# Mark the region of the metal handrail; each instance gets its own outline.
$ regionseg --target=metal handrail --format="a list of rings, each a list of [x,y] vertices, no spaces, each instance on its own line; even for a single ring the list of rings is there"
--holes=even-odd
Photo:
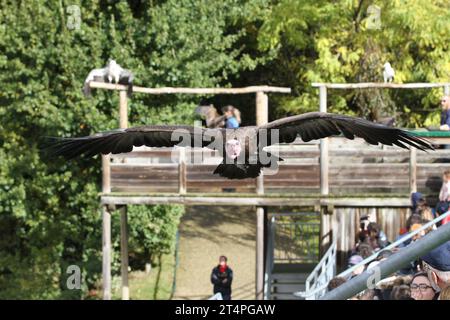
[[[339,277],[345,277],[360,267],[369,263],[376,259],[380,252],[384,250],[389,250],[394,248],[406,241],[412,238],[416,235],[422,231],[427,229],[445,218],[450,215],[450,210],[444,214],[427,223],[418,229],[402,237],[398,240],[379,251],[373,254],[359,263],[347,269],[341,273],[336,276]]]
[[[268,231],[269,230],[266,256],[265,267],[265,272],[264,295],[264,300],[270,300],[271,298],[272,273],[274,264],[274,233],[275,217],[273,215],[269,221]]]
[[[294,292],[294,296],[302,297],[307,299],[315,295],[319,292],[327,287],[329,280],[334,277],[336,270],[336,256],[337,242],[335,238],[330,247],[326,252],[319,263],[316,266],[307,278],[305,282],[305,291]],[[321,277],[326,277],[325,284],[317,288],[311,288],[311,282],[314,282],[313,286],[321,285],[320,281]],[[330,275],[329,271],[329,265],[331,264],[333,269]]]
[[[371,286],[375,285],[401,268],[408,262],[413,261],[450,240],[450,224],[445,224],[404,248],[380,263],[375,267],[366,271],[346,282],[340,286],[320,297],[321,300],[327,300],[348,299],[363,291]]]
[[[443,214],[431,221],[427,223],[420,228],[408,234],[386,247],[370,256],[359,263],[344,271],[337,275],[336,277],[345,277],[352,273],[356,269],[369,263],[376,259],[380,252],[384,250],[388,250],[392,249],[396,247],[402,243],[410,239],[422,231],[434,225],[444,219],[450,215],[450,211]],[[305,292],[297,292],[293,295],[304,297],[309,297],[314,296],[325,289],[326,289],[327,285],[326,283],[320,287],[313,289],[312,291],[308,291],[308,287],[307,286]],[[317,265],[313,271],[313,272],[317,269]]]

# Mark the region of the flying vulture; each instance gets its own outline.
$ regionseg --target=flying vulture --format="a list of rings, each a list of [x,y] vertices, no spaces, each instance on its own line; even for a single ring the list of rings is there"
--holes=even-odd
[[[110,60],[105,68],[95,69],[91,70],[84,83],[83,92],[86,97],[89,97],[91,94],[91,89],[89,83],[92,81],[114,83],[119,84],[128,85],[128,96],[132,95],[134,75],[130,70],[122,68],[115,60]]]
[[[264,150],[264,147],[278,143],[291,143],[299,136],[304,142],[342,134],[349,139],[360,137],[370,144],[375,145],[379,143],[387,145],[394,145],[407,149],[411,146],[423,151],[434,150],[433,144],[404,130],[375,123],[360,118],[330,113],[312,112],[304,114],[283,118],[261,126],[247,126],[236,129],[208,128],[202,128],[190,126],[168,125],[153,125],[114,130],[95,134],[90,136],[71,138],[54,138],[45,148],[48,157],[64,156],[67,160],[82,155],[89,157],[98,154],[121,153],[132,152],[133,146],[164,147],[204,147],[217,150],[224,159],[214,171],[215,174],[231,179],[255,178],[259,175],[263,167],[274,167],[281,159]]]

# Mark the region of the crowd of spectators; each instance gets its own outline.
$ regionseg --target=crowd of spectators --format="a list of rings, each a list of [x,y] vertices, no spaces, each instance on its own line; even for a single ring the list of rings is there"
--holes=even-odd
[[[368,216],[361,217],[360,230],[358,234],[357,241],[348,260],[348,268],[353,268],[352,273],[345,278],[337,277],[331,280],[328,285],[328,291],[333,290],[347,281],[374,267],[378,264],[411,244],[442,225],[450,221],[449,217],[425,229],[421,228],[426,224],[441,215],[449,211],[450,195],[450,171],[445,171],[443,177],[443,183],[436,206],[431,208],[422,194],[416,192],[411,195],[411,211],[404,228],[400,229],[395,242],[412,233],[416,232],[413,236],[390,250],[385,249],[390,243],[379,224],[370,221]],[[415,261],[411,261],[408,265],[386,278],[379,281],[374,288],[368,288],[351,299],[360,300],[450,300],[450,240],[442,245],[429,252]],[[366,264],[361,263],[370,256],[377,257]]]

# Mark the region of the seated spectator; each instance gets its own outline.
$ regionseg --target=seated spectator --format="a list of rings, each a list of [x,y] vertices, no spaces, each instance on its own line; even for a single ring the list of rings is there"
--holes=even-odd
[[[410,285],[411,297],[415,300],[435,300],[437,297],[436,290],[433,288],[426,272],[420,272],[415,274]]]
[[[334,289],[338,287],[347,281],[345,278],[341,277],[335,277],[330,280],[327,287],[328,291],[332,291]]]
[[[421,203],[424,199],[422,193],[418,192],[413,192],[411,195],[411,214],[416,214],[419,207],[419,203]]]
[[[385,260],[389,258],[393,253],[391,250],[383,250],[379,252],[377,256],[376,260],[380,262]]]
[[[348,268],[350,268],[358,264],[363,261],[363,258],[359,255],[355,254],[357,255],[352,255],[349,259],[348,264]],[[352,278],[357,276],[363,272],[364,272],[365,268],[365,265],[362,265],[360,266],[354,270],[352,272],[349,278],[351,279]]]
[[[450,170],[445,170],[442,177],[443,181],[443,183],[440,190],[439,197],[439,201],[447,201],[447,203],[450,199],[450,194],[449,196],[450,188]]]
[[[439,295],[439,300],[450,300],[450,286],[445,287],[443,290],[442,289]]]
[[[450,241],[448,241],[421,257],[423,261],[424,269],[427,273],[432,286],[436,291],[441,290],[445,288],[450,285]]]
[[[381,228],[377,223],[373,222],[369,223],[369,224],[367,228],[368,232],[368,239],[369,243],[374,251],[377,251],[383,249],[388,243],[386,236],[381,230]]]
[[[239,128],[241,121],[241,114],[239,110],[233,106],[229,105],[228,105],[224,107],[223,106],[222,111],[225,116],[225,128],[230,129],[234,129]]]
[[[365,259],[371,256],[374,252],[371,246],[371,245],[368,244],[368,240],[364,241],[366,242],[361,242],[357,243],[354,251],[355,251],[357,255],[359,255],[364,259]]]
[[[414,300],[411,296],[411,291],[409,286],[407,285],[397,285],[399,286],[394,286],[391,292],[390,296],[390,300]]]
[[[436,216],[438,217],[444,214],[450,210],[449,203],[450,205],[450,202],[438,202],[437,206],[436,207]],[[447,223],[450,222],[450,218],[448,217],[445,218],[436,224],[439,226]]]
[[[423,220],[421,216],[420,215],[416,213],[417,214],[413,214],[407,219],[406,224],[406,231],[405,233],[401,233],[397,238],[396,241],[400,239],[405,236],[411,232],[412,232],[412,226],[418,224],[422,224]],[[399,245],[399,248],[405,247],[411,243],[411,239],[406,240],[406,241]]]

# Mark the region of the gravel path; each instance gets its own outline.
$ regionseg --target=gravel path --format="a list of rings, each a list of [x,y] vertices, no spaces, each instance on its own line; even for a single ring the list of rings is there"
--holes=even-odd
[[[179,261],[174,299],[205,299],[212,296],[212,285],[210,281],[210,274],[212,269],[217,263],[220,255],[226,255],[230,266],[234,272],[234,278],[232,288],[233,292],[232,296],[233,300],[248,299],[254,299],[255,281],[255,252],[256,220],[255,209],[250,207],[241,208],[234,206],[225,207],[201,206],[186,207],[186,212],[182,219],[180,226]]]

